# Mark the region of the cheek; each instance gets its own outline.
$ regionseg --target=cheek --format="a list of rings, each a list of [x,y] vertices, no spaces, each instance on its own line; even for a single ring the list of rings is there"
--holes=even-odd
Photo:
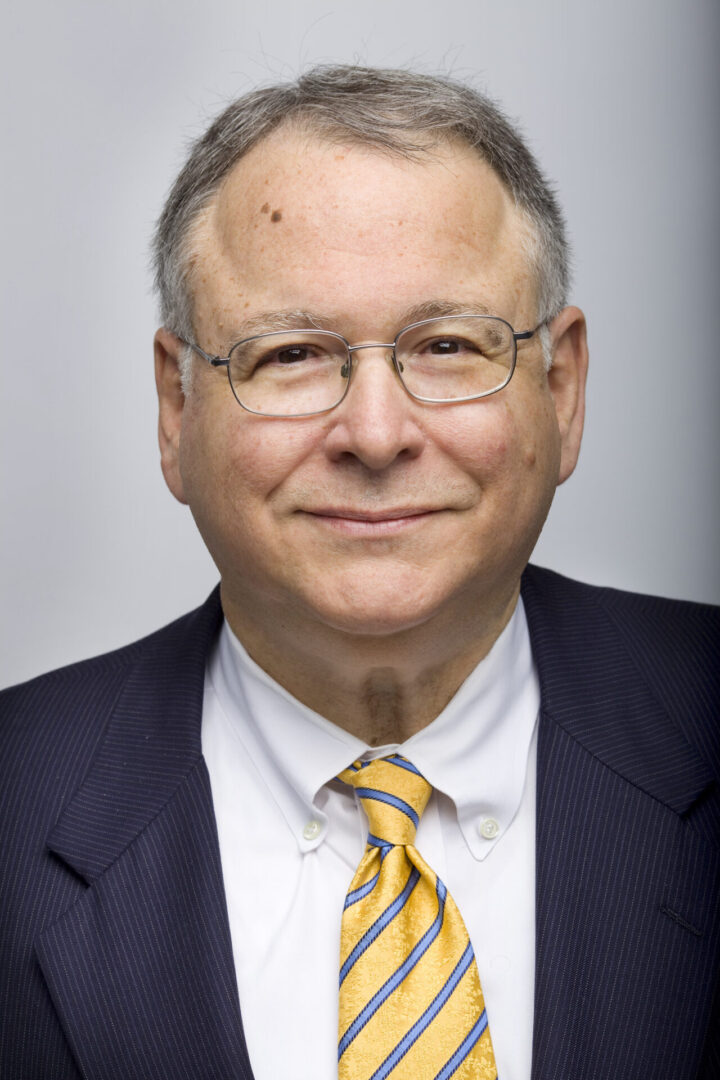
[[[535,453],[535,446],[526,445],[523,435],[506,405],[499,400],[456,406],[441,417],[434,430],[434,440],[442,449],[462,470],[483,483],[495,476],[504,474],[517,465],[518,459]]]
[[[188,409],[183,424],[180,461],[182,474],[193,512],[196,505],[206,507],[209,514],[215,512],[232,513],[235,525],[240,527],[252,504],[254,515],[262,502],[272,499],[274,494],[312,452],[317,441],[317,434],[310,424],[297,421],[293,423],[257,418],[245,413],[233,403],[232,409]]]
[[[526,488],[528,493],[536,487],[555,487],[559,462],[559,447],[553,410],[544,399],[526,401],[520,405],[498,398],[457,410],[455,415],[447,414],[436,430],[436,440],[459,467],[484,488],[501,485],[519,490]]]

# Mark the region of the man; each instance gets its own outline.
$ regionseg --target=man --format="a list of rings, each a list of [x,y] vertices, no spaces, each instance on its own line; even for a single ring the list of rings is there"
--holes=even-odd
[[[582,431],[587,349],[583,314],[566,303],[567,257],[559,208],[527,149],[495,108],[467,87],[404,73],[336,67],[248,96],[230,106],[194,148],[158,223],[156,251],[163,324],[155,340],[162,468],[171,493],[188,504],[220,572],[221,588],[202,608],[146,640],[6,692],[3,1049],[4,1076],[25,1078],[370,1078],[707,1078],[720,1076],[717,1013],[712,1011],[718,971],[718,771],[712,660],[718,618],[709,609],[587,587],[526,565],[556,490],[575,468]]]

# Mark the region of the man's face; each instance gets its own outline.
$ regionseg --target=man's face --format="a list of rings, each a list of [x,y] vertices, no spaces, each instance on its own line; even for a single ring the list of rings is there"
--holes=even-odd
[[[329,414],[293,419],[264,418],[247,413],[235,402],[224,372],[198,361],[192,388],[184,401],[177,389],[171,335],[159,333],[158,358],[164,471],[173,492],[189,505],[222,577],[224,603],[236,625],[284,617],[295,626],[323,625],[352,633],[385,634],[409,629],[444,614],[459,628],[479,604],[496,613],[509,607],[558,483],[574,466],[574,448],[568,449],[563,399],[548,386],[537,336],[519,347],[516,372],[506,389],[484,400],[456,405],[422,405],[406,395],[383,348],[360,351],[347,398]],[[302,133],[280,129],[237,164],[194,233],[195,339],[206,351],[223,356],[239,339],[277,326],[264,317],[281,312],[307,313],[352,343],[392,341],[402,326],[422,317],[434,302],[454,303],[459,311],[498,314],[520,332],[535,327],[535,289],[522,248],[522,224],[496,175],[468,148],[456,143],[417,163],[362,148],[333,145]]]

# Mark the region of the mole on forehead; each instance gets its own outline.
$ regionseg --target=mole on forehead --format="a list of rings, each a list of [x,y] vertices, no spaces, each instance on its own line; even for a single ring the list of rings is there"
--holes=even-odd
[[[297,310],[262,311],[244,320],[232,324],[230,329],[226,331],[228,346],[250,336],[271,332],[298,329],[319,329],[342,333],[343,321],[341,317],[323,313]],[[432,299],[416,304],[400,313],[397,323],[396,333],[409,324],[429,319],[464,314],[476,314],[485,315],[494,314],[486,304],[479,300],[468,302],[459,302],[441,299]]]
[[[216,202],[220,215],[233,217],[240,211],[254,216],[259,211],[271,220],[280,221],[283,209],[269,200],[286,192],[287,185],[294,187],[299,178],[304,179],[312,160],[317,171],[318,159],[328,162],[315,177],[313,188],[324,187],[323,179],[334,185],[338,178],[348,177],[353,181],[358,163],[368,162],[381,176],[395,174],[407,181],[414,176],[423,179],[429,177],[441,187],[452,186],[460,179],[477,190],[479,202],[503,215],[513,203],[511,196],[493,168],[477,151],[463,141],[454,139],[436,146],[435,152],[413,158],[387,152],[371,145],[350,143],[339,147],[334,140],[327,140],[313,133],[281,128],[263,139],[238,161],[224,178],[218,190]],[[353,193],[356,199],[359,193],[355,186]]]

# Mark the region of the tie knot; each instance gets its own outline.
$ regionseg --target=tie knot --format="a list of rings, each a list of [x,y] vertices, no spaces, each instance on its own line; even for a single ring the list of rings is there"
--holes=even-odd
[[[339,774],[338,779],[354,787],[361,800],[369,821],[369,832],[368,843],[378,846],[414,844],[417,826],[431,794],[432,787],[411,763],[399,755],[392,755],[386,758],[365,762],[357,761]]]

